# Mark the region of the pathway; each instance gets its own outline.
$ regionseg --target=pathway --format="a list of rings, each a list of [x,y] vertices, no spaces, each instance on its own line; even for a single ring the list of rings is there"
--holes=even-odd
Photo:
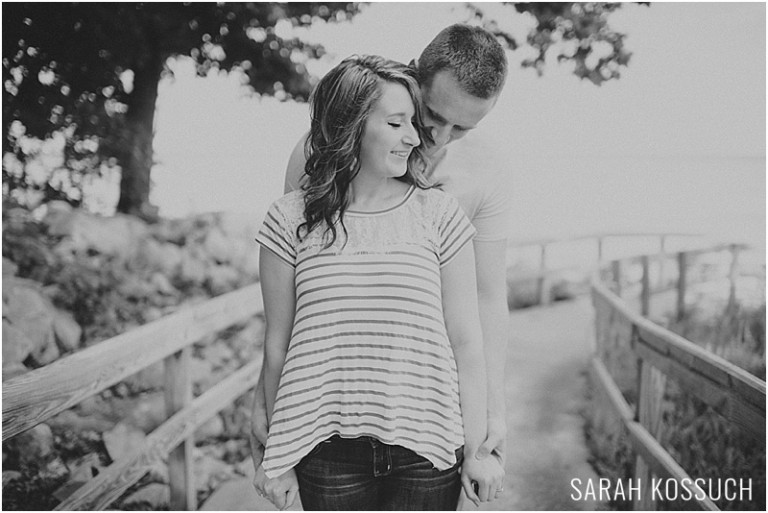
[[[589,298],[584,297],[573,301],[557,303],[551,306],[513,311],[510,316],[506,387],[508,438],[505,491],[501,498],[482,509],[495,510],[593,510],[602,508],[592,501],[573,501],[570,494],[578,495],[571,486],[571,480],[580,479],[582,483],[598,477],[587,462],[589,455],[585,442],[581,412],[584,405],[586,389],[586,369],[593,342],[593,312]],[[240,479],[226,482],[202,505],[201,510],[275,510],[271,504],[255,494],[249,479]],[[464,501],[463,509],[476,510],[471,503]],[[298,505],[292,509],[300,510]]]

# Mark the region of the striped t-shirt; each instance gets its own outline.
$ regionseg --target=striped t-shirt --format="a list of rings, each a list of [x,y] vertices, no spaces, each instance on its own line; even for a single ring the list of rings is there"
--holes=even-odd
[[[442,306],[440,270],[473,238],[475,231],[454,197],[436,189],[424,190],[412,187],[400,203],[384,211],[367,213],[347,211],[344,218],[348,239],[339,225],[336,243],[325,250],[324,226],[317,227],[308,235],[299,240],[296,230],[304,220],[302,191],[291,192],[272,204],[256,240],[295,269],[296,305],[294,325],[277,393],[263,465],[267,477],[277,477],[293,467],[319,443],[335,435],[348,438],[371,436],[387,444],[404,446],[429,460],[437,469],[445,470],[456,463],[455,450],[464,443],[456,362],[447,335]]]

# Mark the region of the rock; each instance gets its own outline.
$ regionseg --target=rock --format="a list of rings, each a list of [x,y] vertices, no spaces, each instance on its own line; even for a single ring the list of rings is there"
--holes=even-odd
[[[71,410],[65,410],[48,420],[51,427],[56,428],[65,428],[77,433],[82,433],[88,431],[103,433],[111,430],[115,427],[116,422],[108,419],[101,415],[81,416]]]
[[[5,488],[5,486],[15,480],[20,478],[22,475],[20,472],[12,470],[8,471],[2,471],[2,487]]]
[[[157,483],[152,483],[141,488],[128,496],[122,501],[121,505],[123,509],[132,506],[148,505],[150,510],[168,510],[170,503],[170,490],[169,485]]]
[[[67,237],[72,241],[76,252],[83,253],[89,250],[94,250],[100,253],[124,259],[129,259],[136,253],[139,240],[146,236],[148,230],[146,225],[136,217],[118,214],[112,217],[102,217],[91,215],[79,210],[69,212],[49,213],[44,220],[48,225],[50,235]]]
[[[61,355],[59,349],[54,342],[49,344],[34,351],[30,355],[36,366],[45,366],[57,360]]]
[[[182,280],[201,285],[206,278],[206,269],[204,263],[188,253],[183,253],[182,260],[179,270],[179,275]]]
[[[69,473],[69,470],[63,460],[58,455],[55,458],[47,462],[40,470],[38,475],[42,480],[58,481],[66,478]]]
[[[3,357],[2,376],[2,380],[3,382],[14,377],[24,374],[30,371],[30,369],[20,363],[5,363],[5,357]],[[3,346],[5,346],[5,339],[3,339]]]
[[[213,295],[218,295],[232,290],[238,286],[241,278],[236,269],[228,265],[214,265],[207,269],[206,282]]]
[[[85,455],[73,461],[68,465],[71,470],[70,473],[70,481],[86,482],[98,475],[103,467],[98,454],[94,452]]]
[[[221,436],[224,434],[225,428],[222,418],[218,414],[213,417],[201,425],[194,433],[195,440],[204,440],[210,438],[216,438]]]
[[[14,364],[21,364],[27,357],[35,345],[33,341],[21,330],[12,325],[3,318],[2,325],[2,357],[3,379],[5,379],[6,368]]]
[[[116,414],[125,416],[122,417],[125,421],[147,433],[151,432],[159,426],[166,420],[164,395],[162,391],[143,395],[122,401],[116,409]]]
[[[6,258],[4,256],[2,259],[2,276],[4,277],[9,276],[13,276],[17,273],[18,269],[18,265]]]
[[[36,465],[40,462],[50,459],[54,454],[54,437],[50,427],[46,424],[39,424],[16,436],[16,442],[21,449],[19,458],[20,462],[23,466]]]
[[[13,327],[24,333],[31,344],[28,354],[33,353],[43,360],[48,346],[55,346],[55,340],[53,328],[53,320],[55,313],[55,309],[49,299],[43,295],[40,285],[33,281],[14,277],[10,277],[3,280],[2,288],[3,292],[3,318],[9,322]]]
[[[194,459],[195,471],[194,475],[195,489],[199,491],[201,490],[206,491],[214,488],[222,482],[232,478],[235,474],[233,468],[222,461],[207,455],[203,455]]]
[[[82,329],[79,324],[75,321],[72,315],[64,311],[58,310],[55,315],[53,321],[53,328],[57,345],[62,352],[73,352],[79,348],[82,335]]]
[[[165,377],[164,362],[157,362],[128,377],[124,381],[134,393],[138,392],[161,389],[164,385]]]
[[[213,366],[211,361],[194,357],[190,359],[190,373],[193,385],[203,391],[208,389],[215,384],[213,377]]]
[[[98,474],[102,468],[98,454],[94,453],[90,453],[70,463],[69,467],[71,470],[67,482],[52,493],[60,502],[64,500]]]
[[[234,353],[232,349],[223,343],[219,342],[214,343],[206,346],[203,350],[203,356],[204,360],[210,363],[213,368],[222,367],[228,362],[234,359]]]
[[[114,462],[134,452],[142,445],[146,437],[143,431],[120,421],[111,431],[103,433],[103,441],[109,455]]]
[[[213,227],[207,233],[203,242],[203,246],[210,257],[217,262],[221,264],[230,262],[232,255],[232,243],[219,228]]]
[[[162,294],[169,295],[174,295],[178,293],[169,280],[164,274],[157,272],[151,276],[150,280],[150,284],[154,287],[156,291]]]

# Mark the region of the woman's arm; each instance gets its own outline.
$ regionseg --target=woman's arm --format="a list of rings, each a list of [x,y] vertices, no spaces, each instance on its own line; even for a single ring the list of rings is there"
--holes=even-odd
[[[466,244],[452,260],[441,269],[443,307],[448,335],[456,360],[459,376],[460,401],[465,435],[465,461],[462,471],[462,481],[467,497],[476,504],[492,500],[503,476],[503,471],[495,458],[476,460],[476,452],[487,436],[487,385],[485,371],[485,360],[478,304],[473,244]],[[472,488],[476,483],[477,491]]]
[[[260,251],[260,269],[261,285],[266,323],[265,327],[264,358],[264,391],[266,402],[267,421],[270,423],[282,371],[293,326],[295,311],[295,300],[294,269],[271,251],[262,247]]]
[[[260,276],[266,323],[265,332],[263,376],[267,421],[271,423],[277,391],[285,360],[293,326],[295,311],[295,269],[271,251],[262,247],[260,251]],[[267,480],[258,469],[256,478],[261,483],[254,482],[258,490],[263,488],[266,496],[279,510],[290,508],[298,494],[298,484],[295,473],[292,468],[277,478]]]

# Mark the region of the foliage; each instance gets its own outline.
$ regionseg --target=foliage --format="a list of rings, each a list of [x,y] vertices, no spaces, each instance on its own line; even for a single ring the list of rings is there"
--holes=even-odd
[[[305,26],[323,21],[345,21],[358,13],[359,3],[4,3],[3,66],[3,123],[6,135],[3,145],[3,194],[34,191],[40,200],[62,199],[79,206],[86,178],[119,168],[122,172],[119,211],[151,219],[155,214],[149,202],[154,107],[159,80],[170,73],[166,59],[184,55],[196,60],[199,75],[234,70],[244,73],[250,87],[257,93],[302,101],[307,99],[312,84],[304,63],[325,53],[321,46],[305,43],[281,28]],[[628,64],[630,54],[623,47],[624,35],[609,28],[605,17],[622,5],[614,3],[516,3],[513,11],[532,14],[537,23],[524,43],[535,48],[539,56],[524,63],[542,73],[546,54],[560,42],[568,43],[556,58],[575,62],[574,74],[598,84],[619,77],[619,68]],[[524,44],[499,28],[500,24],[484,15],[482,3],[468,5],[474,16],[513,50]],[[50,141],[65,156],[51,161],[41,140]]]

